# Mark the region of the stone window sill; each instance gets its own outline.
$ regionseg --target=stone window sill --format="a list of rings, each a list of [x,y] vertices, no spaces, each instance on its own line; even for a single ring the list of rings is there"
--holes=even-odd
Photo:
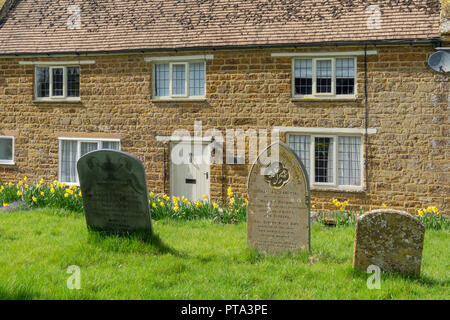
[[[174,98],[160,99],[156,99],[154,98],[150,100],[155,103],[160,102],[205,102],[208,100],[205,98]]]
[[[333,192],[337,192],[354,193],[365,193],[366,191],[361,187],[325,187],[311,186],[311,191]]]
[[[14,166],[15,166],[15,162],[11,161],[13,162],[0,162],[0,167],[5,166],[9,166],[7,167]]]
[[[313,98],[295,98],[297,97],[291,98],[292,103],[293,102],[359,102],[363,100],[362,98],[353,97],[351,98],[336,98],[332,97],[322,98],[317,98],[311,97]]]
[[[34,98],[33,103],[41,103],[45,104],[52,103],[81,103],[81,98],[76,98],[74,99],[35,99]]]

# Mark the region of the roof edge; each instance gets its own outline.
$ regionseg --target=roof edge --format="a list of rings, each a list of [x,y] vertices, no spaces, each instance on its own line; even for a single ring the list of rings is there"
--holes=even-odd
[[[0,29],[1,27],[7,19],[7,17],[9,13],[17,4],[20,0],[6,0],[2,7],[0,9]]]
[[[35,52],[2,53],[0,50],[0,57],[9,57],[34,56],[50,56],[65,55],[84,56],[114,54],[141,53],[157,52],[200,51],[210,50],[208,51],[225,50],[253,49],[299,47],[312,47],[341,46],[364,45],[396,45],[407,44],[411,45],[418,44],[432,44],[436,45],[441,42],[441,37],[433,37],[435,38],[411,39],[374,40],[360,41],[346,41],[324,42],[298,43],[266,44],[237,45],[231,46],[210,46],[188,47],[148,48],[113,50],[78,51],[44,52],[39,53]],[[11,0],[14,1],[21,1],[19,0]]]

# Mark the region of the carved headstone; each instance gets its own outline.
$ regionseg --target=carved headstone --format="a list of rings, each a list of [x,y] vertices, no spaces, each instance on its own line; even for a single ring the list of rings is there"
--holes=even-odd
[[[131,155],[123,152],[110,150],[101,150],[88,153],[79,159],[77,166],[87,225],[90,229],[121,234],[129,234],[135,232],[141,232],[152,233],[152,227],[149,207],[147,186],[145,176],[145,171],[143,165],[138,159]]]
[[[271,253],[275,254],[299,250],[310,250],[310,203],[309,182],[306,170],[294,152],[286,145],[282,143],[275,143],[262,152],[252,167],[249,175],[248,182],[247,236],[248,245],[263,253]],[[278,159],[273,157],[278,153]]]
[[[382,270],[388,272],[397,272],[409,274],[420,274],[425,228],[422,222],[413,216],[405,212],[389,209],[381,209],[372,211],[364,214],[357,219],[354,248],[353,265],[354,268],[366,271],[369,265],[376,265]]]

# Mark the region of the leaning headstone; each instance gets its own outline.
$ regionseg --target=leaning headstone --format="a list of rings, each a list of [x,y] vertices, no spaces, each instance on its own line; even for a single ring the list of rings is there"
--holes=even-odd
[[[391,209],[379,209],[364,214],[357,219],[354,248],[353,265],[354,268],[364,271],[371,265],[377,266],[382,270],[388,272],[398,272],[408,274],[420,274],[425,228],[422,222],[413,216],[405,212]]]
[[[248,179],[247,238],[248,245],[263,253],[276,254],[299,250],[310,250],[310,203],[309,182],[307,173],[301,162],[294,152],[286,145],[282,143],[275,143],[262,152],[252,167]],[[278,159],[274,161],[272,155],[278,153]]]
[[[110,150],[101,150],[88,153],[79,159],[77,167],[82,194],[86,220],[89,229],[120,234],[130,234],[136,232],[152,233],[152,227],[149,207],[147,186],[145,176],[145,171],[143,165],[138,159],[131,155],[123,152]]]

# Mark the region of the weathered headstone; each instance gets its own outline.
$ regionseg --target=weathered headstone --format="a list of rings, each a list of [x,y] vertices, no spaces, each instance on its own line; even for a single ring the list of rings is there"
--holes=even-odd
[[[365,213],[357,219],[354,248],[353,267],[366,272],[369,265],[376,265],[382,270],[388,272],[398,272],[408,274],[420,274],[425,228],[422,222],[413,216],[405,212],[389,209],[381,209]]]
[[[294,152],[286,145],[282,143],[275,143],[262,152],[252,167],[249,175],[248,182],[247,234],[248,245],[263,253],[271,253],[275,254],[299,250],[310,250],[310,196],[307,172]],[[278,161],[273,161],[270,156],[278,151]]]
[[[110,150],[101,150],[88,153],[79,159],[77,166],[87,225],[90,229],[121,234],[129,234],[135,232],[141,232],[152,233],[152,227],[149,207],[147,186],[145,176],[145,171],[143,165],[138,159],[131,155],[123,152]]]

